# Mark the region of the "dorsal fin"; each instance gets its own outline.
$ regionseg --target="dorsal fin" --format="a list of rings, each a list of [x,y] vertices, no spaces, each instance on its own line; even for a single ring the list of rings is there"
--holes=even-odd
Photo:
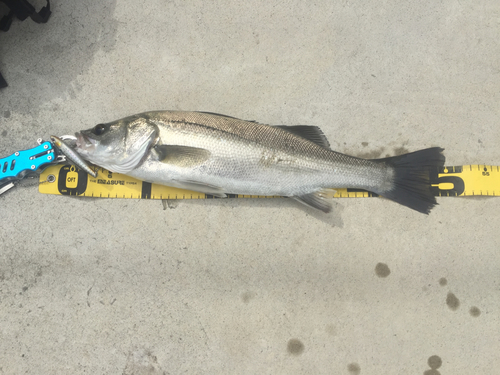
[[[330,149],[330,144],[326,137],[320,128],[316,126],[302,125],[288,126],[282,125],[277,126],[278,127],[295,135],[299,136],[317,144],[318,145],[326,149]]]
[[[212,115],[223,117],[234,119],[238,119],[237,118],[230,116],[222,114],[211,112],[201,111],[197,111],[197,113]]]
[[[282,125],[274,126],[280,128],[288,132],[306,139],[318,145],[323,148],[330,150],[330,146],[329,142],[324,134],[320,128],[316,126],[304,125],[296,125],[292,126]],[[216,113],[212,112],[198,111],[198,113],[219,116],[232,119],[239,120],[234,117]],[[250,122],[257,122],[252,120],[244,120]]]
[[[240,120],[238,118],[222,114],[212,112],[198,111],[196,112],[198,113],[211,115],[223,117],[231,119]],[[243,121],[252,122],[257,122],[254,120],[245,120]]]

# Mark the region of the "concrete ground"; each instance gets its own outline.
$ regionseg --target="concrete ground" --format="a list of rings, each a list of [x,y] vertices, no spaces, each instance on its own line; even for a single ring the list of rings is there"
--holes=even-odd
[[[500,327],[500,198],[441,198],[429,217],[381,199],[336,199],[332,215],[319,214],[288,200],[214,200],[169,202],[164,206],[161,201],[96,199],[43,195],[29,182],[0,197],[0,374],[381,374],[500,374]],[[335,150],[353,155],[374,157],[438,145],[446,149],[447,165],[485,164],[500,165],[500,4],[497,0],[391,1],[285,1],[150,1],[142,3],[124,0],[94,1],[52,1],[53,17],[45,25],[16,21],[8,32],[0,34],[0,70],[10,86],[0,91],[0,157],[34,146],[36,138],[67,134],[142,111],[161,109],[210,111],[270,124],[308,124],[321,126]]]

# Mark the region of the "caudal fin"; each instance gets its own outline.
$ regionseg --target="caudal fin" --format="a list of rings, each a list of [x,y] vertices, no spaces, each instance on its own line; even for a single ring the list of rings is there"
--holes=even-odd
[[[385,163],[394,169],[391,189],[375,193],[422,213],[429,214],[430,210],[437,204],[435,197],[431,191],[430,172],[433,169],[444,165],[445,158],[442,153],[443,149],[438,147],[434,147],[402,155],[383,159],[377,159],[372,161]]]

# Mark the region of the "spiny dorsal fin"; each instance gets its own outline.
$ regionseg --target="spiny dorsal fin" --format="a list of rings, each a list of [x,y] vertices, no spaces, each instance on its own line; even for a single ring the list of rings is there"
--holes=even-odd
[[[320,128],[316,126],[304,125],[296,125],[292,126],[282,125],[278,125],[274,127],[278,127],[295,135],[299,136],[308,140],[318,145],[323,148],[330,150],[330,146],[329,142],[324,134]],[[234,117],[217,113],[212,112],[198,111],[198,113],[224,117],[226,118],[240,120]],[[250,122],[255,122],[257,121],[251,120],[244,120]]]
[[[211,115],[223,117],[231,119],[240,120],[238,118],[222,114],[212,112],[198,111],[196,112],[198,113]],[[250,122],[257,122],[254,120],[245,120],[243,121]]]
[[[321,147],[326,149],[330,149],[330,144],[326,137],[320,128],[316,126],[300,125],[291,126],[279,125],[278,127],[295,135],[299,136],[315,143]]]
[[[238,119],[237,118],[230,116],[222,114],[211,112],[201,111],[197,111],[198,113],[212,115],[223,117],[234,119]]]

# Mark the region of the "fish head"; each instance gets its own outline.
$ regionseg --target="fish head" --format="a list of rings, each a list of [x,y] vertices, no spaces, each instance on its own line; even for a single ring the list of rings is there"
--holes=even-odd
[[[104,124],[99,124],[92,128],[75,133],[77,139],[76,144],[76,151],[85,159],[112,172],[123,173],[128,173],[138,166],[147,156],[150,150],[158,140],[159,134],[159,130],[157,126],[144,117],[140,116],[132,116],[127,118]]]

